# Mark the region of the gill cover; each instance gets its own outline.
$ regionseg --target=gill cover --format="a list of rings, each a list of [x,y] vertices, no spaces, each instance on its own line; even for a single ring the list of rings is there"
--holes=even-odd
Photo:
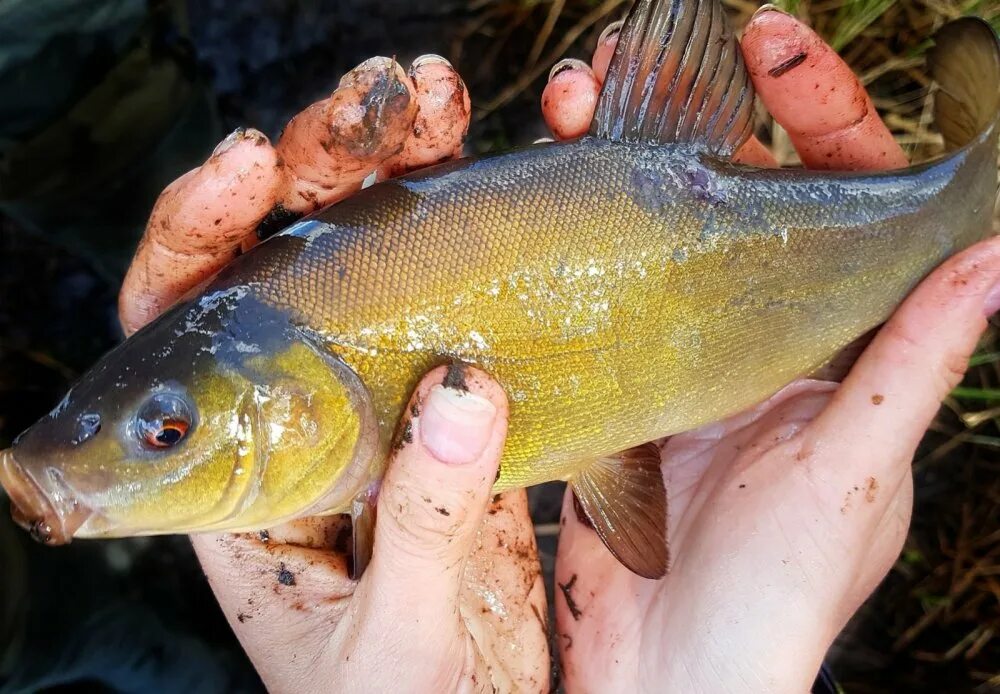
[[[369,465],[377,447],[378,434],[376,420],[368,393],[354,371],[308,336],[300,334],[300,339],[289,343],[286,349],[276,354],[262,354],[246,361],[246,366],[254,375],[255,386],[245,394],[238,407],[233,433],[237,444],[231,485],[219,508],[226,514],[186,530],[259,530],[299,516],[347,511],[352,501],[368,482]]]

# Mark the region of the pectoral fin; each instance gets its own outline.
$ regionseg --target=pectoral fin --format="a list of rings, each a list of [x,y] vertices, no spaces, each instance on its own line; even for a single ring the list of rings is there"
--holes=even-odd
[[[652,579],[662,578],[667,572],[669,559],[667,540],[667,497],[661,469],[660,450],[655,444],[649,443],[609,456],[599,458],[570,481],[572,489],[584,513],[605,545],[623,565],[640,576]]]
[[[737,41],[727,27],[722,5],[718,0],[637,0],[624,23],[598,102],[590,131],[592,136],[615,141],[655,143],[683,142],[703,145],[707,151],[724,158],[732,155],[752,133],[754,93]]]

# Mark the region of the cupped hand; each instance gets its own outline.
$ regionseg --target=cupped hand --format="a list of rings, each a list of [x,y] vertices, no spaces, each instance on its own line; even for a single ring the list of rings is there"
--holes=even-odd
[[[340,516],[302,519],[264,532],[240,535],[197,535],[191,539],[223,610],[270,691],[302,692],[355,689],[361,691],[548,691],[547,610],[534,537],[524,490],[491,499],[507,423],[507,402],[501,389],[487,376],[471,369],[465,376],[468,394],[443,386],[444,369],[429,372],[413,394],[405,429],[378,495],[373,559],[358,583],[348,577],[350,521]],[[244,249],[295,218],[352,194],[372,171],[391,176],[459,155],[469,120],[469,98],[461,78],[445,60],[424,55],[405,73],[393,60],[374,58],[347,74],[331,97],[312,105],[292,119],[275,147],[259,131],[239,130],[222,142],[205,164],[172,183],[159,198],[120,294],[120,315],[127,333],[135,330],[202,283]]]
[[[798,381],[753,410],[724,422],[667,439],[661,446],[669,512],[670,572],[660,582],[638,578],[619,564],[575,511],[570,495],[565,499],[557,561],[557,629],[567,692],[699,691],[807,692],[834,637],[891,568],[905,540],[912,507],[911,457],[943,398],[960,380],[988,316],[1000,306],[1000,241],[980,243],[944,264],[916,289],[866,349],[841,386],[821,381]],[[764,10],[746,27],[741,45],[758,95],[791,139],[807,168],[883,170],[907,165],[906,158],[879,119],[869,97],[846,65],[813,32],[783,12]],[[591,65],[569,60],[555,67],[543,97],[543,111],[553,133],[561,139],[585,133],[616,39],[614,25],[602,38]],[[736,156],[740,162],[773,167],[774,159],[757,140],[750,140]]]

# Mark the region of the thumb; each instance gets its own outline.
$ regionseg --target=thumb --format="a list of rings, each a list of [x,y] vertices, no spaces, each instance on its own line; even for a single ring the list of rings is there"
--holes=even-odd
[[[458,365],[434,369],[421,382],[414,393],[401,426],[396,453],[390,463],[378,499],[373,558],[364,580],[392,614],[413,616],[416,609],[438,620],[445,607],[457,605],[465,561],[473,548],[495,481],[507,427],[507,401],[501,388],[481,371]],[[385,601],[397,604],[397,612]]]

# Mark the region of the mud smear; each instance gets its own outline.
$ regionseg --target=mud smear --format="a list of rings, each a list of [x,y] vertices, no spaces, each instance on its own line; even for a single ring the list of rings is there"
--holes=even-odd
[[[800,52],[776,66],[772,68],[768,71],[768,75],[774,78],[780,77],[803,63],[807,59],[808,55],[806,52]]]
[[[468,392],[469,388],[466,379],[466,365],[460,362],[452,362],[449,366],[442,382],[444,387],[458,390],[464,392]]]
[[[285,563],[281,563],[277,572],[276,571],[278,581],[281,585],[290,586],[296,585],[296,581],[294,573],[287,569]]]
[[[561,583],[557,584],[563,595],[574,621],[579,621],[579,620],[583,613],[578,607],[572,596],[571,591],[577,579],[577,575],[573,574],[569,581],[565,584]]]
[[[290,210],[286,208],[279,202],[272,208],[258,225],[256,229],[256,235],[260,240],[264,240],[272,236],[297,221],[303,216],[301,213]]]

